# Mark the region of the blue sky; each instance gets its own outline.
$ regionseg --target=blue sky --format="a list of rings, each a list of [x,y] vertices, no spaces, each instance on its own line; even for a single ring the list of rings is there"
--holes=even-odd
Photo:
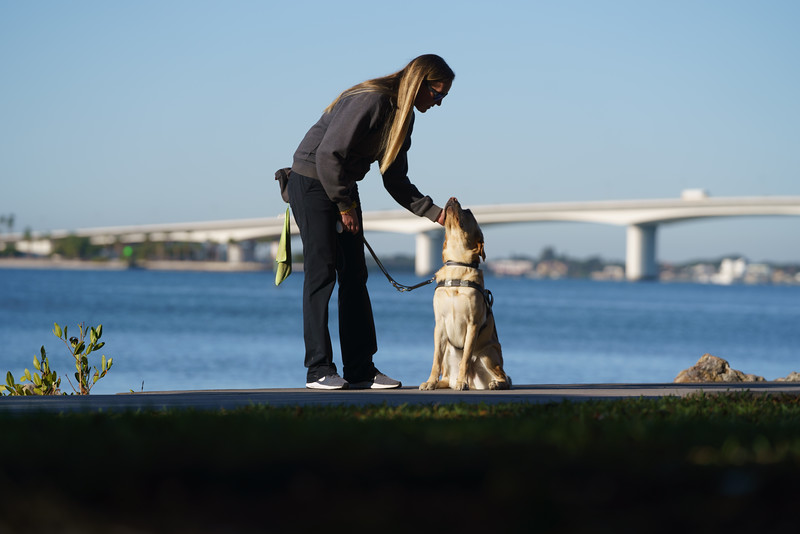
[[[0,1],[0,181],[0,214],[15,214],[16,228],[41,231],[98,226],[276,216],[284,210],[271,175],[288,164],[300,139],[338,92],[360,81],[393,72],[421,53],[441,54],[458,75],[444,105],[418,116],[410,156],[410,175],[417,187],[440,203],[455,195],[467,206],[480,204],[678,197],[684,188],[705,188],[714,196],[800,195],[800,32],[800,1],[504,1],[488,2],[260,1]],[[659,260],[676,261],[741,253],[753,260],[800,261],[800,217],[720,219],[661,227],[658,245]],[[577,257],[624,258],[624,227],[571,223],[549,223],[485,228],[488,259],[517,254],[537,255],[545,245]],[[365,210],[397,208],[372,170],[360,187]],[[413,237],[376,235],[370,239],[379,253],[414,252]]]

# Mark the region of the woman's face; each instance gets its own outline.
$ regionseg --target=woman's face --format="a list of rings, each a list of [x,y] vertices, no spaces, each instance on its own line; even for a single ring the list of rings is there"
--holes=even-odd
[[[440,105],[443,99],[448,93],[453,81],[444,81],[432,82],[422,81],[414,102],[414,106],[419,112],[424,113],[433,106]]]

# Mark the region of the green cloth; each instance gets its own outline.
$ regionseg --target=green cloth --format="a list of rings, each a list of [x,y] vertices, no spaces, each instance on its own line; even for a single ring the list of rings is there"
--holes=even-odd
[[[276,270],[275,285],[278,286],[291,274],[292,268],[291,240],[290,225],[290,209],[287,205],[285,216],[284,224],[279,243],[278,250],[276,256]]]

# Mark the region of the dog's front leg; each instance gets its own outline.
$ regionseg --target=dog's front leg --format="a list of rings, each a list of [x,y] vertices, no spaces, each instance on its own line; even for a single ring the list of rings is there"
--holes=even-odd
[[[446,334],[442,321],[437,320],[435,325],[434,334],[434,355],[431,373],[427,381],[418,386],[420,390],[432,390],[436,389],[441,374],[442,362],[444,356],[446,341]]]
[[[467,376],[472,356],[479,331],[478,325],[471,323],[467,325],[465,339],[461,361],[459,363],[458,374],[456,382],[453,389],[458,390],[464,390],[468,389]]]

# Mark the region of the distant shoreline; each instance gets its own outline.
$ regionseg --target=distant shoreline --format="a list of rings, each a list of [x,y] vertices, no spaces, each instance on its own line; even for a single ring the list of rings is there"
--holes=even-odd
[[[171,271],[241,272],[272,271],[272,265],[260,262],[242,262],[238,263],[197,261],[141,261],[132,266],[127,262],[119,260],[99,261],[92,261],[42,258],[1,258],[0,263],[0,269],[50,269],[73,270],[105,270],[118,271],[132,269]]]

